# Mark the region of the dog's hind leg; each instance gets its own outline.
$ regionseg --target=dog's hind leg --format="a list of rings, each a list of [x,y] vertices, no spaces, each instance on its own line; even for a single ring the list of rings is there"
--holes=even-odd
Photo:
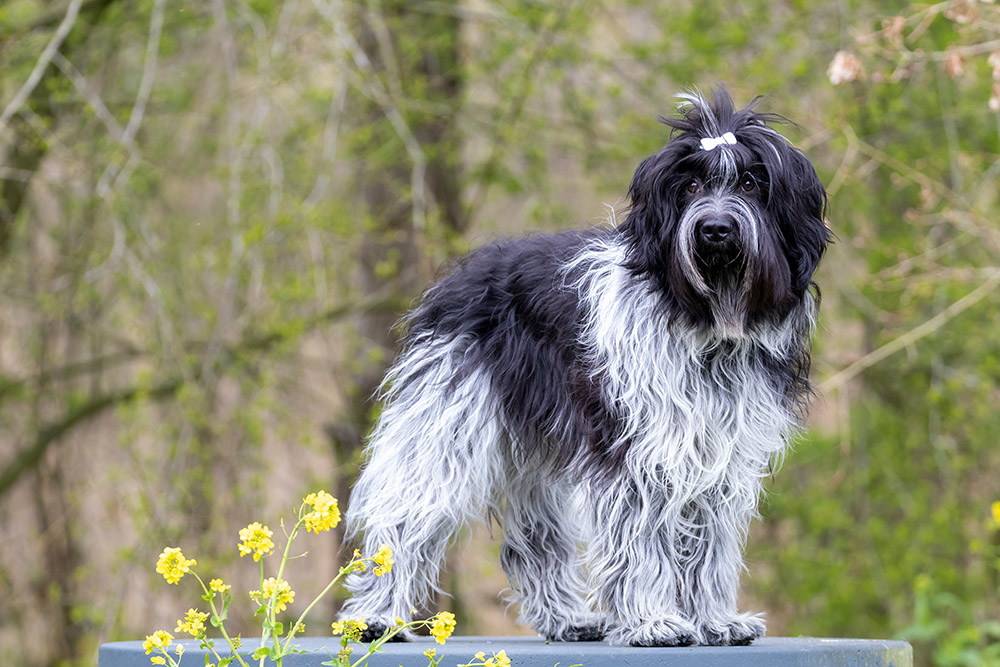
[[[468,519],[484,519],[495,504],[493,499],[503,467],[498,445],[500,430],[487,378],[475,368],[463,375],[457,372],[464,349],[453,342],[422,345],[401,357],[390,377],[388,400],[370,440],[367,463],[353,489],[346,515],[349,538],[364,533],[362,555],[371,557],[383,543],[391,547],[395,562],[390,572],[379,577],[370,569],[350,575],[345,583],[352,595],[340,613],[340,618],[365,618],[369,628],[364,637],[367,642],[378,637],[399,618],[410,619],[414,609],[423,607],[438,589],[439,570],[452,537]]]
[[[608,629],[604,619],[592,611],[585,600],[587,585],[579,551],[579,522],[573,520],[570,512],[568,488],[551,479],[543,478],[537,471],[532,474],[512,472],[508,477],[507,497],[503,517],[504,540],[501,549],[501,562],[511,587],[513,601],[520,601],[520,622],[531,627],[551,641],[595,641],[603,639]]]

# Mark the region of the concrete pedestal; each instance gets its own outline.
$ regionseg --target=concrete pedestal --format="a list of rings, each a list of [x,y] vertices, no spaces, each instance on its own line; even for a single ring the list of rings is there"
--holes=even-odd
[[[472,661],[475,654],[481,650],[488,656],[503,649],[511,660],[512,667],[753,667],[912,667],[912,648],[906,642],[873,640],[803,638],[763,638],[746,647],[615,648],[602,642],[548,643],[541,639],[526,637],[453,637],[442,647],[426,637],[411,643],[386,644],[384,652],[371,656],[368,667],[426,667],[429,660],[422,654],[431,647],[444,657],[440,667],[452,667]],[[107,643],[100,648],[98,667],[149,667],[150,662],[139,641]],[[336,638],[306,637],[296,641],[297,646],[309,653],[288,656],[283,663],[287,667],[318,667],[340,648]],[[197,648],[197,641],[184,640],[183,665],[197,667],[205,665],[204,652]],[[355,658],[360,657],[360,647],[355,647]]]

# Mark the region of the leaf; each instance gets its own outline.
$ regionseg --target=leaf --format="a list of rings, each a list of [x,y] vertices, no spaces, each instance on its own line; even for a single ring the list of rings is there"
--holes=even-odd
[[[259,660],[264,657],[270,657],[272,653],[272,648],[264,646],[266,647],[261,647],[254,651],[252,655],[253,660]]]

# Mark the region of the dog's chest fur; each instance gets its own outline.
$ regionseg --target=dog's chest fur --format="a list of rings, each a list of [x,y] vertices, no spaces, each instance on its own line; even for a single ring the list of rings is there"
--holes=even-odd
[[[783,340],[795,334],[778,329],[756,339],[722,340],[669,321],[655,293],[621,267],[624,250],[612,244],[590,248],[575,260],[588,266],[576,286],[587,306],[581,340],[592,375],[600,376],[604,402],[620,422],[618,441],[609,445],[626,449],[624,464],[632,475],[670,488],[672,497],[680,501],[714,489],[735,487],[764,476],[795,430],[795,417],[783,389],[776,384],[772,366],[780,357]]]

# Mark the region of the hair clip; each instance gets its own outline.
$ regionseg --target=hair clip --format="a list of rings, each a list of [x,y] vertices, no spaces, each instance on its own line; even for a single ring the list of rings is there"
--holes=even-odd
[[[719,137],[712,138],[708,137],[701,139],[701,148],[704,150],[709,151],[719,146],[726,144],[732,145],[737,143],[735,135],[731,132],[727,132]]]

